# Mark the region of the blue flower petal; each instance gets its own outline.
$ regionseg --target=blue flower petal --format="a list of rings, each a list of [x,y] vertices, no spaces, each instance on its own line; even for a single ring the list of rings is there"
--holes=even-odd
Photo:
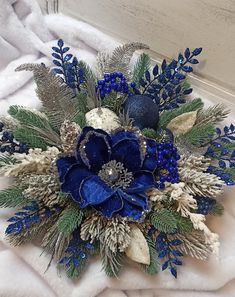
[[[138,140],[138,138],[136,134],[130,131],[123,130],[119,130],[121,131],[118,131],[111,135],[112,141],[112,145],[114,145],[120,141],[126,139],[131,139]]]
[[[143,208],[133,204],[126,200],[124,200],[124,204],[123,208],[117,213],[123,217],[127,217],[131,218],[135,220],[140,220],[143,215]]]
[[[129,186],[125,191],[125,192],[130,193],[138,193],[146,190],[152,187],[154,187],[154,177],[152,173],[148,171],[140,171],[134,174],[134,179]]]
[[[125,139],[120,141],[113,146],[112,150],[112,154],[111,158],[119,162],[123,163],[126,169],[127,169],[132,172],[139,171],[142,165],[142,164],[140,148],[138,141]]]
[[[147,197],[145,193],[144,192],[136,194],[132,194],[126,193],[122,190],[118,190],[118,192],[119,196],[129,203],[133,205],[133,206],[137,206],[141,208],[142,210],[142,211],[147,209],[148,207],[147,201]],[[125,204],[124,205],[125,207]]]
[[[102,215],[107,216],[105,217],[111,218],[114,214],[119,212],[123,207],[123,200],[118,196],[120,195],[114,194],[109,199],[102,203],[98,205],[95,205],[94,208],[98,211],[102,213]]]
[[[146,170],[153,171],[154,171],[157,166],[157,145],[156,141],[155,141],[151,139],[147,139],[146,142],[147,143],[146,154],[144,161],[143,166],[142,168]]]
[[[78,154],[77,155],[77,159],[82,161],[88,168],[95,172],[98,172],[104,164],[110,160],[111,148],[111,139],[107,133],[99,129],[94,129],[90,127],[86,127],[86,129],[79,139],[77,147]]]
[[[80,191],[80,186],[83,180],[93,174],[91,173],[93,172],[88,171],[87,168],[80,166],[82,165],[76,164],[71,166],[69,170],[65,175],[64,177],[64,181],[61,186],[61,190],[66,193],[70,193],[72,197],[76,202],[80,202],[80,194],[79,189]]]
[[[89,205],[97,205],[105,201],[111,197],[115,192],[116,191],[106,185],[104,181],[102,181],[100,177],[95,175],[94,175],[85,179],[82,183],[80,189],[81,205],[80,203],[81,208],[87,207]]]
[[[57,167],[59,175],[60,182],[62,182],[64,181],[64,177],[67,172],[72,165],[76,163],[77,163],[77,161],[75,157],[63,157],[59,159],[56,162]]]

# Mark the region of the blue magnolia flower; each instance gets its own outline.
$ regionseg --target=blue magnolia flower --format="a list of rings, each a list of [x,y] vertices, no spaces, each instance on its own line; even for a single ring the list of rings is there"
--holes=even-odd
[[[79,203],[81,208],[92,206],[98,211],[109,218],[116,214],[135,219],[139,219],[148,208],[147,197],[144,191],[154,186],[154,181],[153,172],[157,165],[157,156],[156,142],[152,140],[146,141],[133,132],[121,130],[111,135],[102,130],[89,127],[85,127],[82,132],[78,140],[75,156],[69,157],[63,157],[57,160],[57,164],[61,185],[62,192],[70,193],[74,201]]]

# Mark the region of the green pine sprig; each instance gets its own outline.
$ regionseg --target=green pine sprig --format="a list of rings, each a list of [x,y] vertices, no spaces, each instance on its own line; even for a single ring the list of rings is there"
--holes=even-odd
[[[58,227],[59,231],[66,235],[72,234],[73,231],[79,227],[82,221],[83,217],[83,213],[79,208],[75,207],[71,207],[66,209],[61,213],[61,215],[58,221]]]
[[[149,70],[149,69],[151,65],[151,60],[148,54],[142,53],[139,57],[134,67],[132,80],[137,83],[136,84],[137,88],[140,86],[140,82],[142,78],[143,78],[146,71]]]
[[[187,144],[199,147],[204,145],[210,141],[211,139],[212,141],[215,131],[214,127],[212,124],[208,123],[204,124],[197,124],[190,129],[189,131],[184,134],[180,136],[180,140],[181,139],[187,143]]]
[[[60,138],[58,134],[53,130],[47,117],[43,114],[39,112],[35,112],[26,108],[16,105],[12,105],[14,106],[10,106],[8,113],[15,119],[20,123],[19,127],[14,131],[14,135],[17,140],[21,142],[27,143],[30,147],[46,149],[48,145],[53,147],[53,145],[58,147],[60,143]]]
[[[83,84],[84,88],[85,86],[86,96],[86,107],[89,110],[99,106],[99,102],[95,87],[97,78],[96,77],[89,65],[85,62],[83,61],[79,61],[78,66],[78,68],[82,69],[84,74],[85,81]],[[80,103],[81,101],[79,99],[79,106],[80,108]]]
[[[177,229],[177,221],[172,211],[167,209],[159,209],[151,214],[150,217],[150,223],[158,230],[167,233],[175,232]]]
[[[153,139],[156,139],[158,136],[157,132],[153,129],[149,128],[144,128],[142,131],[142,133],[145,137]]]
[[[164,208],[155,211],[150,214],[150,222],[154,227],[156,229],[159,231],[166,233],[178,232],[181,233],[188,233],[192,232],[193,228],[193,226],[191,220],[183,217],[177,212],[169,209]]]
[[[119,275],[122,268],[123,258],[124,258],[124,254],[120,252],[114,253],[111,250],[107,251],[107,248],[105,247],[100,247],[101,250],[100,250],[102,262],[103,269],[108,277],[116,277]]]
[[[28,203],[29,201],[24,196],[21,189],[20,188],[12,187],[14,188],[10,188],[3,190],[0,191],[0,207],[9,207],[11,208],[24,205]]]
[[[155,246],[155,242],[148,236],[146,236],[146,240],[149,248],[150,258],[150,264],[148,265],[141,264],[141,266],[145,273],[152,275],[154,275],[158,273],[159,271],[159,264],[157,251]]]
[[[3,167],[7,166],[8,165],[13,165],[17,163],[18,161],[12,156],[5,154],[1,154],[0,159],[0,168]]]

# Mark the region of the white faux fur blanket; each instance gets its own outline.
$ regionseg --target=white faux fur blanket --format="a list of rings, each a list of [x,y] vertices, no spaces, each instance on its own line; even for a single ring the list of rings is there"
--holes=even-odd
[[[228,189],[224,196],[225,214],[222,218],[214,218],[210,223],[211,229],[219,234],[221,239],[220,259],[212,258],[206,263],[191,259],[185,259],[185,265],[179,269],[177,281],[166,271],[154,277],[147,276],[134,267],[129,267],[124,270],[119,279],[108,279],[101,270],[101,263],[97,260],[91,263],[88,269],[81,279],[74,281],[68,280],[63,273],[59,276],[54,265],[45,273],[49,257],[40,255],[42,251],[39,247],[32,245],[23,246],[18,248],[11,247],[4,239],[4,230],[7,224],[6,220],[11,213],[10,210],[0,210],[0,297],[127,297],[214,297],[235,297],[235,214],[234,189]],[[120,43],[87,24],[62,15],[55,15],[43,16],[35,0],[0,0],[0,114],[5,114],[9,105],[18,104],[39,108],[40,104],[35,94],[31,73],[15,73],[14,69],[20,64],[28,62],[43,62],[50,66],[50,48],[57,38],[62,38],[69,45],[79,58],[86,60],[90,65],[94,64],[96,55],[98,50],[111,50]],[[0,179],[0,190],[6,186],[7,180]]]

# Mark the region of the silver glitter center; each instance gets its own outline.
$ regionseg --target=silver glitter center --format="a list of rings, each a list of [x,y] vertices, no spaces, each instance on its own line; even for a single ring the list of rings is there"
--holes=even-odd
[[[114,160],[111,161],[103,165],[101,170],[100,170],[98,174],[101,178],[106,183],[111,187],[120,188],[126,188],[132,182],[133,178],[133,174],[126,169],[125,169],[123,164]]]

